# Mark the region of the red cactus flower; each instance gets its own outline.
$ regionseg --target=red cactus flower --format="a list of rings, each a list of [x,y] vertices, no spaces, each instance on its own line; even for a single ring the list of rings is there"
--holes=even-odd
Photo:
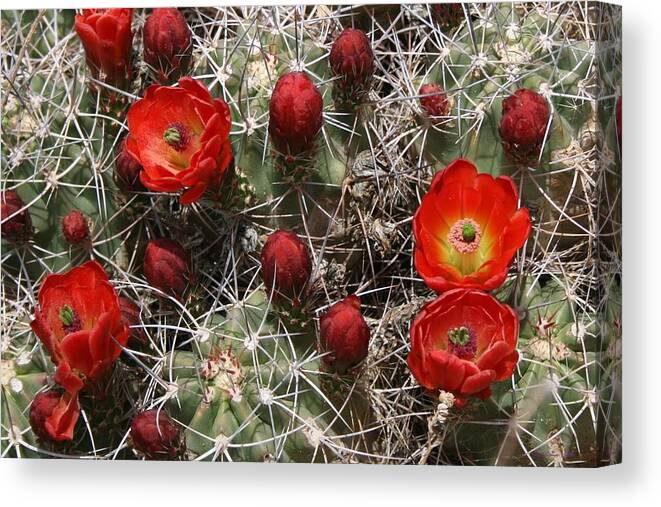
[[[82,14],[75,15],[75,29],[82,42],[85,52],[86,60],[94,78],[112,86],[123,89],[128,88],[132,78],[132,65],[131,67],[133,35],[131,28],[133,9],[123,8],[114,8],[112,9],[83,9]]]
[[[324,362],[332,366],[335,371],[343,373],[363,360],[367,356],[370,333],[369,329],[360,311],[360,299],[353,294],[343,300],[333,305],[320,319],[320,334],[323,351],[330,353],[323,357]]]
[[[29,419],[30,425],[34,433],[43,441],[58,441],[71,440],[74,428],[79,412],[77,397],[71,395],[67,393],[61,394],[55,391],[45,391],[38,394],[33,400],[30,407]]]
[[[192,277],[189,265],[187,253],[181,244],[173,240],[163,238],[150,241],[147,246],[144,259],[144,272],[149,284],[167,294],[178,297],[182,296],[189,285]]]
[[[186,188],[179,201],[185,205],[197,201],[209,186],[218,186],[231,163],[233,155],[229,135],[231,123],[229,107],[223,100],[212,98],[206,87],[190,77],[179,79],[179,88],[153,85],[148,88],[144,98],[134,103],[129,109],[127,119],[129,131],[126,150],[144,167],[139,177],[145,187],[155,192],[176,192]]]
[[[477,290],[456,289],[445,293],[422,308],[410,328],[411,350],[407,360],[410,370],[421,385],[430,390],[442,390],[451,392],[461,399],[472,396],[484,399],[491,396],[490,384],[510,378],[518,360],[517,345],[519,329],[519,321],[514,311],[488,294]]]
[[[148,344],[148,337],[145,331],[141,326],[141,311],[139,306],[133,301],[125,297],[121,296],[118,299],[121,313],[123,321],[128,328],[130,333],[129,338],[135,344]]]
[[[89,237],[89,229],[87,217],[79,211],[73,210],[62,219],[62,232],[67,242],[72,245],[80,243]]]
[[[176,458],[182,447],[180,439],[181,435],[180,427],[166,414],[164,410],[152,409],[139,414],[132,420],[130,433],[132,445],[135,449],[143,453],[148,460],[164,460]]]
[[[38,296],[38,306],[35,310],[35,318],[31,323],[31,328],[44,345],[57,368],[53,379],[65,389],[58,406],[46,420],[47,426],[57,429],[51,437],[57,440],[70,440],[78,414],[78,392],[92,382],[100,381],[106,374],[128,340],[129,331],[122,321],[117,296],[103,268],[95,261],[90,261],[63,274],[48,275],[40,288]]]
[[[30,214],[18,194],[12,190],[6,190],[1,194],[0,209],[0,217],[1,223],[0,228],[1,236],[9,242],[16,243],[24,241],[30,237],[33,231]]]
[[[261,256],[262,276],[265,284],[268,289],[292,299],[297,299],[301,294],[309,279],[311,272],[311,263],[308,249],[295,233],[279,230],[269,236],[262,250]]]
[[[547,101],[543,96],[529,89],[520,89],[504,100],[502,104],[502,116],[499,128],[505,151],[513,161],[525,163],[534,163],[539,157],[541,149],[549,123],[550,113]]]
[[[450,105],[446,95],[442,87],[436,84],[425,84],[419,89],[420,100],[420,104],[427,114],[432,117],[448,116]]]
[[[279,78],[271,96],[269,111],[270,115],[269,124],[269,132],[273,143],[277,150],[284,155],[293,156],[299,155],[311,149],[316,136],[322,125],[322,119],[323,101],[320,93],[309,77],[303,72],[290,72]]]
[[[374,56],[369,39],[362,30],[347,27],[338,37],[333,44],[330,52],[329,61],[334,74],[340,78],[335,83],[353,99],[358,92],[365,89],[372,77],[374,70]]]
[[[413,230],[416,242],[415,249],[415,267],[429,287],[438,292],[460,287],[491,290],[501,285],[506,278],[508,267],[517,251],[525,242],[531,230],[531,223],[528,210],[524,208],[517,209],[518,195],[512,179],[506,176],[495,178],[488,174],[478,174],[475,166],[467,160],[458,159],[436,174],[413,219]]]
[[[163,83],[175,80],[186,73],[191,60],[191,31],[182,13],[176,8],[157,8],[152,11],[145,24],[143,32],[144,42],[144,59],[155,72],[157,81]]]
[[[138,190],[142,188],[140,180],[140,173],[143,169],[139,162],[129,153],[126,147],[126,138],[124,138],[119,145],[116,153],[114,179],[117,185],[125,191]]]

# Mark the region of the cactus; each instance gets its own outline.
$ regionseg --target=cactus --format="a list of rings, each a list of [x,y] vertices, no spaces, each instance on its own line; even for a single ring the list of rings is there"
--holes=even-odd
[[[621,394],[621,130],[620,9],[591,2],[490,4],[351,6],[291,6],[184,8],[155,17],[146,31],[150,9],[133,9],[131,68],[119,87],[90,72],[71,11],[2,11],[2,192],[15,191],[21,201],[21,235],[5,236],[5,209],[17,207],[3,205],[2,274],[2,416],[0,436],[3,456],[252,461],[596,466],[620,460]],[[412,219],[435,174],[461,155],[475,164],[480,172],[512,177],[519,203],[530,212],[533,230],[507,270],[504,284],[489,291],[520,316],[519,360],[511,379],[491,385],[493,395],[483,400],[424,390],[408,368],[410,325],[423,306],[436,298],[415,268]],[[102,264],[115,288],[131,338],[103,385],[80,395],[81,415],[70,442],[47,442],[29,424],[35,396],[59,389],[47,350],[29,329],[39,288],[50,273],[63,273],[91,258]],[[125,149],[129,125],[127,111],[155,80],[172,87],[180,73],[201,82],[230,108],[233,161],[219,183],[189,204],[180,203],[180,192],[155,192],[140,184],[141,167]],[[302,72],[310,82],[305,96],[321,95],[322,119],[294,126],[302,148],[281,142],[292,120],[271,122],[273,92],[280,78]],[[501,127],[504,103],[522,88],[535,92],[533,114],[526,110]],[[523,127],[533,117],[536,130],[523,157],[512,156]],[[177,19],[179,53],[170,53],[162,18]],[[274,253],[267,238],[285,234],[287,244]],[[328,318],[341,312],[339,325]],[[155,431],[162,420],[167,432]]]

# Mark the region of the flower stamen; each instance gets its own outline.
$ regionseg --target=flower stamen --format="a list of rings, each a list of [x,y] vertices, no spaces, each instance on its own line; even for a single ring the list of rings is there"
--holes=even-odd
[[[163,134],[163,138],[166,143],[175,150],[179,152],[184,151],[188,146],[191,140],[190,130],[186,126],[178,122],[170,124]]]
[[[68,305],[64,305],[59,312],[59,316],[62,323],[64,332],[68,334],[77,331],[81,329],[81,325],[80,320],[77,315],[72,308]]]
[[[448,235],[448,240],[455,250],[463,254],[469,254],[475,252],[479,246],[482,234],[481,229],[478,223],[471,219],[461,219],[452,226]]]
[[[449,330],[447,334],[448,335],[449,347],[451,353],[462,359],[473,359],[477,349],[477,338],[475,332],[464,326],[459,326]]]

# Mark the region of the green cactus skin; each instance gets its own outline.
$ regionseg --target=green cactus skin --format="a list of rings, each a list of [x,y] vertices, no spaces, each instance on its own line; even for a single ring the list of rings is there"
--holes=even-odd
[[[291,462],[330,461],[341,459],[352,447],[346,446],[353,438],[343,436],[365,424],[368,411],[362,396],[356,391],[347,397],[347,391],[339,392],[345,396],[341,405],[335,405],[328,399],[334,395],[324,392],[324,377],[329,375],[320,370],[321,363],[314,355],[315,340],[306,331],[295,333],[278,326],[270,312],[266,293],[256,291],[240,304],[228,309],[225,317],[213,316],[209,323],[210,337],[206,342],[195,344],[194,351],[176,351],[166,359],[166,377],[176,381],[175,393],[170,402],[170,411],[174,418],[187,427],[186,442],[190,457],[197,459],[225,459],[235,461],[268,461]]]

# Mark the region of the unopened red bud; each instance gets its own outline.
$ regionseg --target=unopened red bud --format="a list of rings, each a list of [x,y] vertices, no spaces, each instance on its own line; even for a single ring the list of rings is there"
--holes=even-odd
[[[512,95],[504,100],[502,104],[502,116],[499,129],[505,151],[512,160],[523,163],[534,163],[539,156],[549,123],[550,114],[548,104],[545,98],[539,94],[529,89],[519,89]]]
[[[359,363],[367,357],[370,334],[369,329],[360,311],[360,301],[357,296],[352,295],[335,304],[320,319],[320,333],[322,350],[329,353],[323,357],[324,361],[339,373],[343,373]]]
[[[148,337],[145,331],[141,326],[141,315],[140,307],[135,302],[128,298],[121,296],[118,299],[123,322],[129,327],[130,334],[129,339],[133,341],[133,345],[138,344],[144,345],[148,343]]]
[[[182,13],[176,8],[156,8],[148,18],[144,27],[144,60],[155,72],[156,80],[163,84],[176,80],[187,72],[191,59],[192,46],[191,41],[191,31]]]
[[[115,170],[114,175],[116,184],[125,191],[138,190],[143,188],[139,176],[143,166],[130,154],[126,148],[126,138],[124,138],[118,146],[115,161]]]
[[[356,99],[360,91],[364,91],[372,77],[374,70],[374,55],[368,38],[362,30],[347,27],[334,42],[329,56],[330,64],[334,74],[340,78],[335,82],[350,98]]]
[[[457,26],[464,17],[463,7],[461,3],[444,3],[440,4],[432,4],[431,6],[434,17],[440,26],[446,28]]]
[[[166,460],[176,458],[182,450],[180,427],[166,414],[164,410],[152,409],[141,413],[134,418],[131,424],[130,434],[132,445],[135,449],[141,452],[148,460]]]
[[[261,257],[262,274],[265,285],[268,289],[292,299],[298,298],[309,280],[311,272],[311,263],[308,250],[304,243],[293,232],[278,230],[269,236],[262,250]]]
[[[284,155],[298,155],[311,149],[322,124],[323,101],[320,93],[309,77],[303,72],[291,72],[280,77],[276,84],[271,97],[269,111],[269,131],[272,142],[278,151]]]
[[[419,93],[421,106],[430,117],[437,117],[448,116],[450,105],[446,95],[442,87],[437,84],[426,84],[420,87]]]
[[[126,89],[130,86],[132,75],[132,52],[133,34],[131,28],[133,16],[133,9],[127,8],[113,8],[109,9],[83,9],[82,13],[75,16],[75,29],[82,42],[87,63],[93,77],[115,87]]]
[[[69,244],[79,244],[89,237],[89,227],[87,217],[77,210],[74,210],[64,217],[62,221],[62,233]]]
[[[31,403],[29,417],[30,425],[34,433],[41,439],[45,441],[52,440],[51,436],[45,425],[46,420],[50,417],[58,404],[60,400],[60,394],[54,391],[46,391],[38,393]]]
[[[167,294],[179,297],[183,295],[191,281],[191,273],[188,260],[188,254],[178,242],[168,239],[156,239],[149,242],[146,249],[144,261],[144,273],[149,284]]]
[[[27,240],[31,235],[33,231],[31,219],[30,215],[19,195],[14,190],[7,190],[1,194],[0,211],[0,216],[1,222],[0,229],[2,238],[14,243],[18,243]]]

